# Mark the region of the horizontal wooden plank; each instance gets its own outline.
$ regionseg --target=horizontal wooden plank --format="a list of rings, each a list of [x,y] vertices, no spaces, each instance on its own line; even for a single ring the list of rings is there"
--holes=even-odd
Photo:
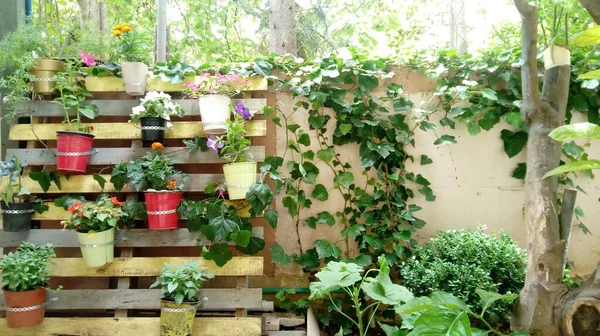
[[[128,147],[124,148],[95,148],[93,153],[90,158],[89,165],[114,165],[119,163],[137,159],[145,154],[150,149],[146,148],[135,148]],[[6,157],[17,156],[21,162],[30,165],[56,165],[56,149],[36,148],[11,148],[7,150]],[[190,153],[186,147],[170,147],[165,149],[164,153],[168,155],[176,161],[181,164],[216,163],[226,163],[223,159],[219,158],[218,154],[213,151]],[[265,155],[265,146],[254,146],[249,149],[248,154],[253,161],[260,162],[264,161]]]
[[[105,309],[160,309],[160,300],[162,296],[159,289],[119,289],[97,290],[85,289],[87,290],[61,290],[55,293],[48,294],[52,297],[56,297],[58,300],[51,303],[46,310]],[[211,311],[211,310],[243,308],[254,309],[261,308],[262,300],[262,289],[258,288],[249,289],[245,288],[217,289],[204,288],[200,290],[199,297],[204,299],[203,303],[198,310]],[[5,310],[4,295],[0,291],[0,310]]]
[[[198,257],[149,257],[147,258],[136,257],[132,258],[115,258],[113,262],[102,267],[96,268],[90,268],[86,266],[81,258],[58,258],[53,260],[50,272],[50,276],[57,277],[126,277],[159,276],[166,262],[176,266],[182,265],[190,261],[195,261],[197,264],[208,267],[207,271],[217,276],[238,276],[243,275],[258,276],[263,274],[263,257],[235,257],[222,267],[218,267],[213,261]]]
[[[187,229],[179,229],[166,231],[143,229],[133,229],[116,231],[116,247],[187,247],[201,245],[208,245],[213,244],[207,240],[197,241],[201,236],[197,233],[192,233]],[[79,247],[76,232],[72,231],[64,231],[60,229],[31,229],[33,230],[18,232],[6,232],[2,231],[0,234],[0,247],[17,247],[24,241],[36,244],[44,244],[50,242],[56,247]],[[264,238],[264,228],[258,227],[252,229],[252,235],[260,238]]]
[[[62,175],[60,180],[61,188],[59,190],[53,182],[48,192],[44,192],[37,181],[35,181],[28,177],[22,178],[22,185],[33,194],[46,193],[54,194],[71,193],[95,193],[106,192],[110,193],[119,192],[125,192],[130,193],[136,191],[131,184],[127,184],[122,190],[116,191],[114,185],[108,181],[110,180],[110,175],[103,174],[102,177],[107,181],[103,190],[94,179],[92,175],[74,175],[67,178]],[[190,179],[184,187],[184,191],[194,192],[202,192],[210,182],[224,182],[224,176],[221,174],[189,174]],[[8,181],[7,177],[3,177],[0,184],[0,190],[5,190]]]
[[[66,130],[65,124],[19,124],[10,126],[9,139],[26,141],[33,140],[55,140],[57,131]],[[90,125],[94,127],[93,134],[97,140],[107,139],[129,139],[133,140],[141,138],[141,130],[139,125],[136,125],[126,122],[120,123],[97,123],[81,124],[85,127]],[[202,128],[202,122],[198,121],[190,121],[186,122],[174,122],[172,129],[165,131],[165,138],[174,139],[180,139],[193,138],[197,136],[206,137],[207,135]],[[251,120],[246,123],[248,137],[266,136],[266,125],[266,120]]]
[[[139,100],[91,100],[88,102],[98,106],[99,112],[99,116],[129,116],[132,112],[132,108],[139,104]],[[24,104],[23,114],[27,116],[31,114],[34,117],[64,117],[64,109],[58,103],[50,101],[31,101]],[[232,99],[232,105],[242,103],[254,114],[263,114],[263,109],[267,104],[266,98],[251,98],[249,99]],[[177,103],[185,110],[185,116],[197,116],[200,114],[197,100],[183,99],[177,99],[173,101]]]
[[[122,78],[114,77],[90,77],[85,77],[85,84],[88,91],[95,92],[121,92],[125,90]],[[179,92],[183,90],[182,85],[174,85],[170,83],[162,81],[160,78],[153,77],[148,79],[146,90],[149,91],[162,91]],[[268,82],[266,78],[262,77],[252,77],[247,79],[251,87],[247,91],[259,91],[268,89]],[[197,75],[192,81],[199,83],[202,79]],[[191,82],[193,78],[189,78]]]
[[[6,319],[0,319],[0,335],[5,336],[128,336],[134,335],[145,336],[160,335],[160,318],[45,318],[43,323],[35,327],[16,329],[7,328]],[[244,336],[261,336],[261,319],[252,317],[237,318],[217,317],[213,318],[195,318],[192,336],[215,336],[219,335]]]

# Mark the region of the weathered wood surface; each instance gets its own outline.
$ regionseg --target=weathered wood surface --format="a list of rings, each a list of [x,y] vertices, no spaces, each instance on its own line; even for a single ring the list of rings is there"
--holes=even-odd
[[[126,193],[137,192],[130,183],[126,184],[122,190],[117,191],[112,183],[109,182],[111,175],[100,175],[107,181],[103,190],[100,186],[94,179],[92,175],[75,175],[68,178],[61,176],[60,182],[61,190],[53,183],[47,192],[44,192],[37,181],[35,181],[28,177],[22,178],[22,186],[34,194],[39,193],[61,194],[72,193],[98,193],[105,192],[112,193],[117,192]],[[185,185],[183,191],[196,192],[203,192],[206,186],[212,182],[225,182],[223,174],[189,174],[189,180]],[[3,177],[0,184],[0,190],[4,190],[8,183],[7,177]]]
[[[139,105],[139,100],[90,100],[89,103],[95,104],[99,109],[99,116],[129,116],[132,112],[132,108]],[[50,101],[32,101],[25,104],[25,108],[23,114],[31,115],[35,117],[64,117],[64,109],[57,103]],[[266,105],[266,99],[262,98],[254,98],[252,99],[233,99],[231,104],[235,105],[242,103],[254,114],[263,114],[263,109]],[[200,112],[197,100],[181,99],[175,99],[174,102],[180,105],[185,111],[185,116],[198,116]]]
[[[198,233],[192,233],[187,229],[177,229],[166,232],[164,231],[144,229],[134,229],[132,230],[121,230],[116,232],[115,239],[115,246],[128,248],[137,247],[184,247],[195,246],[205,244],[212,244],[207,240],[196,241],[201,237]],[[79,247],[75,231],[65,231],[57,229],[37,229],[33,230],[20,232],[8,232],[0,231],[0,247],[18,247],[24,240],[35,244],[45,244],[49,242],[56,247]],[[257,227],[252,230],[252,236],[263,238],[265,229],[261,227]]]
[[[207,272],[214,274],[216,276],[238,276],[242,275],[257,276],[262,275],[264,266],[263,257],[235,257],[222,267],[218,267],[213,261],[198,257],[150,257],[144,258],[134,257],[132,258],[115,258],[113,262],[102,267],[94,268],[87,267],[81,258],[57,258],[53,260],[49,276],[58,277],[119,277],[130,276],[134,277],[151,276],[156,276],[160,275],[165,263],[169,263],[176,267],[185,264],[191,260],[202,266],[208,267]]]
[[[65,130],[65,125],[60,124],[17,124],[11,126],[9,134],[9,140],[19,140],[23,141],[38,140],[56,140],[56,131]],[[130,139],[128,140],[140,139],[141,135],[141,129],[139,125],[126,122],[119,123],[94,123],[82,124],[82,127],[90,126],[94,126],[93,134],[97,140],[114,139]],[[201,121],[186,121],[184,122],[173,122],[173,128],[165,131],[165,139],[180,139],[193,138],[197,136],[204,137],[208,136],[203,130]],[[267,131],[266,124],[266,120],[251,120],[246,123],[247,135],[249,137],[265,136]]]
[[[92,92],[121,92],[125,90],[122,78],[114,77],[85,77],[85,85],[88,90]],[[148,79],[146,90],[149,91],[161,91],[178,92],[183,90],[181,84],[174,84],[162,81],[160,78],[154,77]],[[260,91],[268,89],[268,82],[266,78],[262,77],[252,77],[247,79],[251,87],[247,91]],[[198,83],[202,80],[198,75],[193,78],[188,78],[189,80]]]
[[[94,153],[91,156],[88,165],[113,165],[137,159],[144,155],[150,148],[139,148],[133,149],[129,147],[124,148],[93,148]],[[163,149],[163,152],[171,157],[179,164],[183,165],[204,163],[208,164],[213,163],[227,163],[223,159],[219,158],[218,154],[211,150],[204,152],[199,151],[195,153],[190,153],[186,147],[171,147]],[[7,150],[6,158],[11,158],[13,155],[19,157],[20,162],[30,165],[55,165],[57,159],[56,154],[56,149],[34,148],[25,148],[19,149],[15,148],[11,148]],[[253,161],[260,162],[264,161],[265,155],[265,146],[252,146],[249,150],[249,156]]]
[[[146,336],[159,335],[160,323],[160,318],[45,318],[42,324],[34,327],[15,329],[7,328],[6,319],[0,319],[0,335],[5,336],[110,336],[129,336],[133,335]],[[215,336],[219,335],[244,336],[261,336],[261,319],[249,317],[243,318],[231,318],[221,317],[219,318],[195,318],[192,336]]]
[[[109,289],[105,290],[89,289],[82,290],[62,290],[55,293],[51,293],[49,297],[55,297],[59,299],[48,305],[47,310],[102,309],[160,309],[160,300],[162,296],[159,289]],[[262,300],[262,289],[258,288],[246,289],[220,289],[204,288],[199,291],[199,298],[206,298],[198,309],[200,310],[209,311],[213,310],[242,308],[253,309],[261,308]],[[0,292],[0,310],[6,310],[3,292]]]

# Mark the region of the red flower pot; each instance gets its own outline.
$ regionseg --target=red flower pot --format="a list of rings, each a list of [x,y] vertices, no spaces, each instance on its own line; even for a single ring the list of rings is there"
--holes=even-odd
[[[57,170],[62,171],[81,173],[86,173],[88,162],[92,149],[94,135],[82,132],[64,131],[57,131]]]
[[[154,192],[148,191],[144,193],[146,204],[149,230],[168,230],[177,229],[178,225],[178,218],[177,209],[180,204],[182,197],[182,193],[177,191],[156,191]]]
[[[4,291],[5,303],[7,308],[6,315],[7,324],[9,328],[16,328],[27,327],[41,324],[43,320],[45,312],[45,304],[47,296],[47,292],[45,288],[38,288],[40,289],[21,292]],[[11,311],[11,308],[15,309],[24,308],[28,308],[27,310]]]

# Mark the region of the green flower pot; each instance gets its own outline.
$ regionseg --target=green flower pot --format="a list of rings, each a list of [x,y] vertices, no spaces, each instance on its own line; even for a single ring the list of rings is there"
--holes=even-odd
[[[78,239],[85,264],[89,267],[99,267],[111,262],[114,260],[114,240],[115,234],[114,229],[94,233],[93,234],[77,232]]]
[[[171,300],[161,299],[160,331],[160,336],[188,336],[192,335],[194,321],[198,302],[184,302],[178,306]]]

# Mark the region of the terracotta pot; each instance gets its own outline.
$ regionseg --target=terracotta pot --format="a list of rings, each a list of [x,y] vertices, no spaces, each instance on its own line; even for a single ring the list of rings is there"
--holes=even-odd
[[[173,300],[161,299],[160,331],[160,336],[192,336],[194,320],[198,302],[183,302],[178,307]]]
[[[47,297],[47,292],[45,288],[39,288],[39,289],[21,292],[4,291],[5,301],[7,309],[6,314],[7,324],[9,328],[16,328],[27,327],[41,324],[43,320],[45,311],[45,304]],[[24,311],[11,311],[11,309],[20,308],[27,308],[32,307]]]
[[[55,74],[59,72],[64,71],[65,67],[64,63],[60,61],[49,59],[41,59],[37,61],[35,66],[28,71],[37,78],[32,82],[32,88],[34,93],[43,95],[47,95],[52,94],[55,89],[56,82],[52,78]]]

